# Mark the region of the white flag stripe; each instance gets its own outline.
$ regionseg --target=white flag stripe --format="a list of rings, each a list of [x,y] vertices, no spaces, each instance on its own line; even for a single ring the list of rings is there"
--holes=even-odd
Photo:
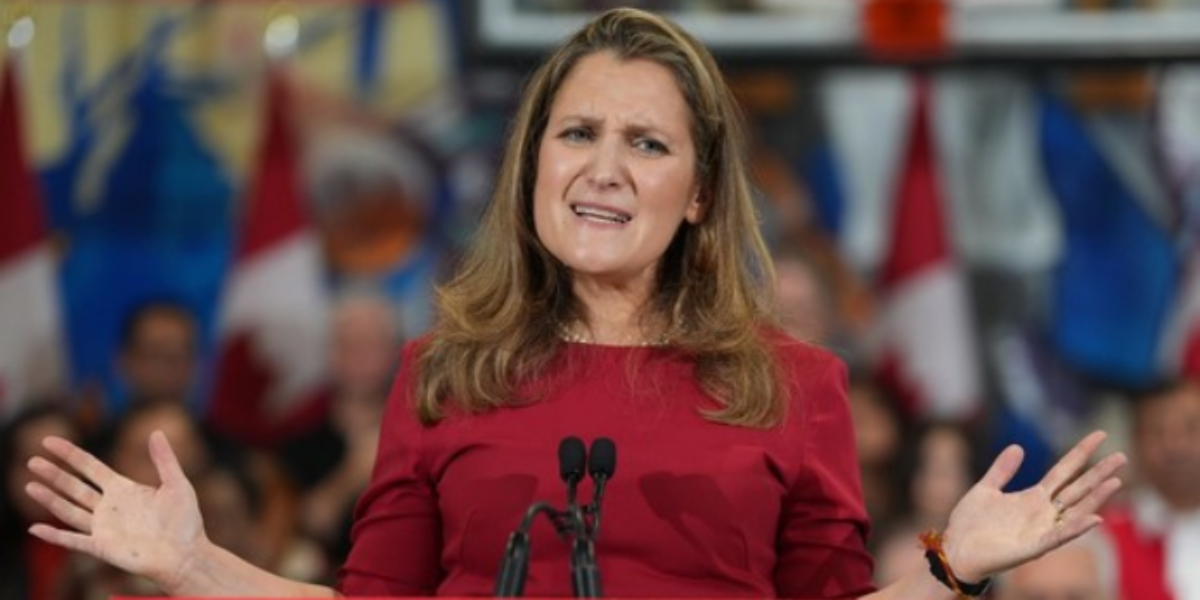
[[[328,301],[321,278],[318,242],[310,232],[298,232],[271,248],[261,251],[238,265],[231,279],[224,306],[222,333],[224,337],[243,332],[251,332],[255,350],[264,362],[273,366],[277,377],[266,401],[269,408],[278,415],[294,407],[289,404],[302,399],[321,384],[326,362]]]
[[[42,243],[0,264],[0,394],[5,417],[11,416],[25,402],[40,394],[58,391],[65,374],[55,268],[50,249]]]
[[[911,275],[891,290],[881,312],[878,332],[886,346],[882,351],[900,357],[898,364],[903,379],[916,387],[924,402],[922,413],[937,417],[952,418],[968,417],[975,409],[980,396],[979,375],[974,357],[974,341],[964,281],[949,262],[944,262]]]

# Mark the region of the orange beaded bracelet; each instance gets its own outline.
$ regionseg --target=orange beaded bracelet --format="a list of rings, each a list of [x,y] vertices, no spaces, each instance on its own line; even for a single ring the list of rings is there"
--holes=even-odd
[[[954,574],[944,550],[943,541],[943,535],[935,530],[929,530],[919,535],[919,539],[924,550],[926,558],[929,563],[931,572],[936,579],[953,591],[960,600],[968,600],[982,595],[987,592],[992,581],[990,577],[978,583],[970,583],[959,580]]]

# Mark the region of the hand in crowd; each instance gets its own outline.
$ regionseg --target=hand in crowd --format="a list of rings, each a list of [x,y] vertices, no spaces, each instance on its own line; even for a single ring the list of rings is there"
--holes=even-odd
[[[51,512],[63,525],[36,524],[30,528],[30,533],[46,541],[88,554],[128,572],[148,578],[165,590],[175,589],[185,570],[192,552],[207,540],[194,488],[185,476],[163,432],[157,431],[150,436],[149,449],[161,483],[157,488],[139,484],[115,472],[88,452],[61,438],[49,437],[42,442],[47,451],[71,469],[65,469],[43,457],[30,459],[29,467],[42,481],[28,483],[26,492]]]
[[[951,514],[945,536],[947,557],[958,578],[965,581],[977,581],[1038,557],[1081,535],[1103,521],[1097,512],[1122,484],[1114,475],[1127,461],[1122,453],[1111,454],[1089,467],[1089,461],[1107,436],[1102,432],[1094,432],[1086,437],[1060,459],[1039,483],[1023,491],[1008,493],[1002,491],[1016,473],[1023,459],[1023,450],[1013,445],[1001,453],[984,476],[960,501]]]

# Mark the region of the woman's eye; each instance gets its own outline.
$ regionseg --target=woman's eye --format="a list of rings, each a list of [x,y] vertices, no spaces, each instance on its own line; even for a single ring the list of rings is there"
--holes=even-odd
[[[561,138],[570,142],[582,142],[591,140],[593,136],[590,130],[579,127],[575,127],[564,130],[560,135]]]
[[[636,149],[646,154],[653,155],[663,155],[668,153],[668,149],[665,144],[650,138],[639,138],[633,143]]]

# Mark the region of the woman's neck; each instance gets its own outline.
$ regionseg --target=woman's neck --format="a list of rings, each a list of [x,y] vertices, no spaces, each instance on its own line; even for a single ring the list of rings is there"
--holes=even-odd
[[[665,330],[655,319],[644,318],[650,295],[642,286],[629,286],[607,285],[601,282],[577,279],[573,287],[576,297],[583,307],[583,318],[581,322],[559,324],[564,330],[564,337],[572,341],[606,345],[634,346],[659,343]]]

